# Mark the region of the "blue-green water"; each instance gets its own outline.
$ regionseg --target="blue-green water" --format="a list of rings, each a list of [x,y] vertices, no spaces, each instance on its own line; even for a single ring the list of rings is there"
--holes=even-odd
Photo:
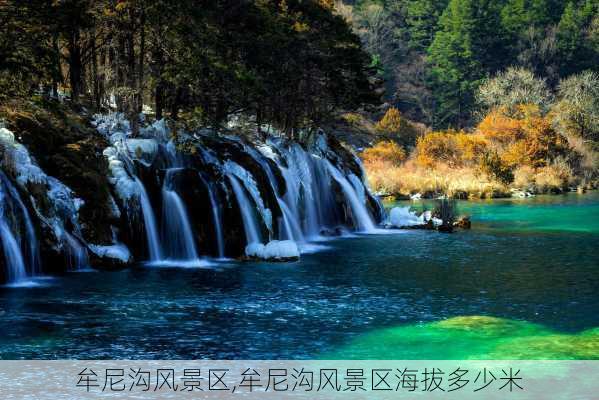
[[[599,194],[590,194],[460,203],[461,212],[473,215],[473,229],[451,235],[421,231],[347,238],[322,243],[327,249],[303,256],[300,262],[288,264],[250,263],[222,263],[211,269],[140,268],[119,272],[74,273],[48,280],[44,286],[31,288],[0,288],[0,358],[37,358],[230,359],[385,358],[599,358],[598,334],[593,328],[599,327]]]

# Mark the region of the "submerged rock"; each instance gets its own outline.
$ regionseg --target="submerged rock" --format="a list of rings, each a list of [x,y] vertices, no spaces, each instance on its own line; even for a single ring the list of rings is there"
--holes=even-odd
[[[471,229],[471,222],[470,217],[466,216],[462,216],[464,217],[460,217],[457,221],[454,222],[453,226],[457,228],[464,229]]]

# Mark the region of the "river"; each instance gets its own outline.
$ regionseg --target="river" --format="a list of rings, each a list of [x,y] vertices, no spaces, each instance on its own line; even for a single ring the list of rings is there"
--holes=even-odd
[[[303,255],[300,262],[282,263],[216,261],[204,268],[162,268],[142,266],[118,272],[76,272],[41,280],[38,286],[0,289],[0,358],[157,359],[285,359],[340,358],[435,359],[474,358],[599,358],[599,261],[599,193],[459,203],[460,212],[472,216],[473,230],[447,234],[425,231],[403,231],[390,234],[358,235],[319,243],[318,251]],[[408,203],[416,208],[427,207],[425,203]]]

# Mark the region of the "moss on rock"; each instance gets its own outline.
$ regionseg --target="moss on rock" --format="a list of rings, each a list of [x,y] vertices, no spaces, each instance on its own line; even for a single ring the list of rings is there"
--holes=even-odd
[[[93,243],[111,243],[111,211],[109,206],[110,186],[107,179],[107,164],[101,152],[108,144],[94,129],[85,115],[64,104],[52,100],[42,99],[35,99],[30,101],[16,100],[0,106],[0,115],[9,129],[15,132],[19,142],[24,144],[42,169],[49,175],[58,179],[73,190],[76,196],[84,200],[85,204],[81,208],[79,212],[84,238]]]

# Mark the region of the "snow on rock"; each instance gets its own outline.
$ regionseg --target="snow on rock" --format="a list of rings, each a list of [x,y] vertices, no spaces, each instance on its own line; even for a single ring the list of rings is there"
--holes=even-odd
[[[117,244],[105,246],[91,244],[87,247],[96,255],[101,258],[108,258],[117,260],[123,263],[128,263],[132,261],[132,257],[130,252],[127,246],[121,243],[117,243]]]
[[[18,185],[25,191],[29,191],[29,185],[35,185],[45,192],[45,199],[40,199],[36,196],[32,196],[34,208],[39,217],[47,223],[52,229],[58,242],[63,242],[66,225],[72,225],[75,230],[79,230],[78,211],[84,203],[82,199],[75,197],[73,191],[56,178],[46,175],[31,157],[26,147],[15,141],[14,133],[5,128],[0,128],[0,147],[4,149],[4,157],[0,161],[0,165],[5,169],[12,172]]]
[[[280,241],[275,240],[268,243],[265,248],[264,259],[275,259],[279,260],[292,259],[296,259],[300,257],[299,249],[297,245],[294,241],[290,240],[286,240]]]
[[[159,148],[158,142],[154,139],[126,139],[126,146],[128,151],[131,158],[137,159],[143,163],[148,166],[152,164],[157,155]]]
[[[246,246],[245,250],[246,256],[250,257],[259,258],[264,258],[265,250],[265,245],[261,243],[251,243]]]
[[[125,117],[123,113],[110,113],[106,114],[98,114],[94,115],[94,119],[92,122],[96,127],[99,133],[108,138],[111,135],[116,132],[126,132],[130,131],[130,126],[129,122]]]
[[[425,225],[431,219],[434,225],[439,225],[443,222],[441,220],[432,217],[432,213],[430,210],[423,212],[419,217],[415,212],[410,211],[410,207],[395,207],[390,211],[389,216],[389,221],[392,226],[398,228],[416,226],[421,225]]]
[[[282,240],[284,241],[273,240],[266,245],[258,243],[249,244],[246,248],[246,255],[249,257],[258,258],[268,260],[286,261],[299,259],[300,255],[299,249],[296,243],[290,240]]]
[[[103,151],[103,155],[107,158],[111,175],[110,181],[114,186],[117,194],[120,199],[124,201],[127,201],[134,197],[139,195],[139,186],[137,183],[126,170],[125,163],[119,159],[119,151],[113,146],[107,148]]]

